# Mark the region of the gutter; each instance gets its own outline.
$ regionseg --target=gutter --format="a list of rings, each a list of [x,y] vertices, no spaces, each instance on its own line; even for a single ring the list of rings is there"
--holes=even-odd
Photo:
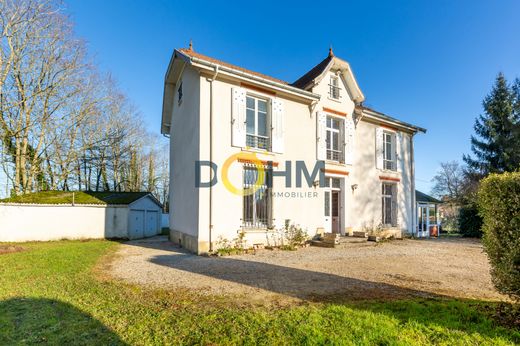
[[[219,72],[221,66],[215,63],[214,69],[214,73],[212,77],[206,79],[210,84],[210,101],[209,124],[209,161],[213,163],[213,109],[214,107],[213,84]],[[208,229],[209,251],[212,252],[213,251],[212,236],[213,226],[212,222],[212,218],[213,212],[212,213],[213,205],[213,201],[212,184],[210,184],[209,189],[209,212]],[[209,177],[209,181],[211,181],[211,177],[213,170],[210,169]]]
[[[412,227],[412,233],[415,237],[416,233],[416,228],[417,214],[416,216],[417,210],[416,206],[415,183],[415,170],[414,147],[414,135],[413,133],[410,137],[410,150],[411,156],[410,160],[411,164],[410,170],[411,182],[411,198],[412,223],[411,221]]]
[[[209,61],[187,55],[179,51],[175,51],[184,58],[193,63],[199,64],[212,69],[215,69],[216,66],[219,66],[219,70],[223,72],[227,72],[235,75],[268,85],[275,88],[281,89],[292,94],[295,94],[307,98],[314,100],[320,100],[320,95],[304,90],[285,84],[280,83],[261,77],[225,66],[210,62]]]

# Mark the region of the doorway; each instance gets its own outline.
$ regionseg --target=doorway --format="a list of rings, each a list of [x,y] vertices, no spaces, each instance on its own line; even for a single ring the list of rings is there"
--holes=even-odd
[[[423,237],[438,236],[439,232],[438,222],[437,217],[437,207],[433,204],[418,204],[417,211],[417,237]]]
[[[324,224],[326,233],[341,233],[342,216],[341,187],[341,178],[326,177],[326,184],[324,196]]]

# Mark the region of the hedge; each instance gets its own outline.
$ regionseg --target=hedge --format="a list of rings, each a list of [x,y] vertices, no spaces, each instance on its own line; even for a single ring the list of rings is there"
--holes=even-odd
[[[518,301],[520,297],[520,172],[512,173],[492,174],[481,181],[478,197],[479,212],[483,220],[483,243],[492,267],[491,271],[493,282],[499,291]]]
[[[458,226],[459,232],[465,237],[475,237],[479,238],[482,237],[482,219],[480,215],[477,203],[472,202],[460,207],[458,218]]]

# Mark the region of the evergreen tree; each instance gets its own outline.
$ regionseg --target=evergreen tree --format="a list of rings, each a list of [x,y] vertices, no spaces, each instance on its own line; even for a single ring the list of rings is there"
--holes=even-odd
[[[514,171],[520,168],[520,81],[517,79],[513,85],[509,86],[503,74],[499,73],[491,92],[483,101],[484,114],[479,116],[475,122],[474,128],[476,135],[471,137],[471,147],[474,157],[468,155],[464,155],[464,160],[468,165],[471,170],[484,176],[490,173],[498,173]]]

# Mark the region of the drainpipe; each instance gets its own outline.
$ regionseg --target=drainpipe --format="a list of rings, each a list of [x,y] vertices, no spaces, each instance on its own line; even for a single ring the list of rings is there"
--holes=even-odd
[[[411,200],[412,206],[411,204],[412,210],[411,208],[412,214],[412,233],[415,237],[416,235],[416,210],[417,212],[415,197],[415,173],[414,150],[414,137],[415,133],[413,133],[410,138],[410,153],[411,153],[410,157],[411,165],[410,169],[411,181]]]
[[[210,103],[209,126],[209,158],[210,162],[213,162],[213,102],[213,82],[216,78],[219,72],[220,65],[216,64],[218,65],[214,65],[214,73],[212,77],[206,79],[210,84]],[[212,238],[212,232],[213,228],[212,219],[213,199],[212,186],[210,183],[209,192],[209,220],[208,224],[209,236],[209,251],[211,252],[213,251]],[[212,170],[210,169],[209,177],[209,181],[211,181]]]

